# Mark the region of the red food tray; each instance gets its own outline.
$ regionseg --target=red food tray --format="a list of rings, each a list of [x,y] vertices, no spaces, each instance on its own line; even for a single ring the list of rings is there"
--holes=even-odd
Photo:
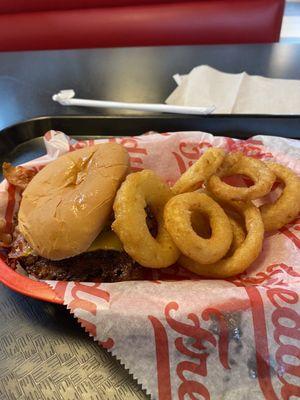
[[[151,130],[160,132],[173,131],[191,131],[195,130],[207,131],[220,136],[228,136],[245,139],[252,135],[259,134],[290,137],[295,139],[299,139],[300,116],[238,115],[214,115],[205,116],[171,116],[167,115],[146,117],[90,116],[41,117],[32,119],[7,128],[0,132],[0,166],[5,161],[10,162],[17,165],[46,154],[45,150],[42,135],[50,129],[59,130],[72,135],[77,139],[101,138],[106,135],[121,136],[135,136]],[[54,291],[44,282],[33,280],[13,270],[0,258],[0,281],[12,290],[37,299],[59,304],[63,304],[61,299],[57,297]],[[2,177],[0,172],[0,181]]]
[[[27,296],[41,300],[59,304],[62,304],[62,300],[57,296],[50,286],[43,282],[33,280],[28,277],[22,275],[15,271],[11,268],[0,258],[0,281],[4,284],[11,289],[20,293]]]

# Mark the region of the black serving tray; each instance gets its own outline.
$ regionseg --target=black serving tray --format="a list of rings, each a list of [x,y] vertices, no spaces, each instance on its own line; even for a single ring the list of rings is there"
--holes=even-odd
[[[10,372],[5,382],[5,390],[12,394],[5,398],[14,399],[24,391],[26,398],[42,398],[42,394],[48,398],[71,398],[70,394],[80,398],[89,392],[94,399],[108,399],[107,390],[111,394],[108,398],[125,399],[149,399],[136,383],[116,360],[108,355],[105,350],[85,336],[72,316],[57,305],[38,301],[11,291],[7,288],[1,286],[0,311],[2,318],[0,328],[0,337],[9,337],[9,348],[14,350],[13,358],[8,351],[1,359],[1,368]],[[300,116],[291,117],[283,116],[237,116],[219,115],[191,117],[163,115],[164,116],[105,117],[101,116],[93,117],[81,116],[41,117],[25,121],[0,131],[0,162],[9,161],[18,165],[45,153],[42,136],[49,129],[61,130],[67,134],[80,138],[94,137],[108,135],[123,136],[141,134],[148,131],[164,132],[169,131],[200,130],[219,135],[243,138],[258,134],[300,138]],[[39,383],[34,380],[38,375]]]
[[[0,162],[7,161],[18,164],[28,161],[45,153],[42,137],[49,129],[59,130],[76,138],[83,138],[104,136],[127,136],[138,135],[150,131],[165,132],[169,131],[199,130],[209,132],[216,135],[227,136],[245,139],[251,136],[259,134],[278,136],[300,139],[300,116],[292,116],[240,115],[215,115],[204,116],[161,115],[155,116],[59,116],[47,116],[35,118],[25,121],[4,129],[0,133]]]

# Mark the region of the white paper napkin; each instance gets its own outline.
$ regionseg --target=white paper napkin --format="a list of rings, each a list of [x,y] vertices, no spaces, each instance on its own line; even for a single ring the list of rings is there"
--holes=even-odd
[[[172,94],[166,100],[166,104],[189,106],[208,106],[215,105],[215,113],[254,114],[300,114],[300,80],[274,79],[249,75],[245,72],[238,74],[231,74],[222,72],[208,66],[203,65],[195,68],[187,75],[180,75],[176,74],[174,78],[178,86]]]

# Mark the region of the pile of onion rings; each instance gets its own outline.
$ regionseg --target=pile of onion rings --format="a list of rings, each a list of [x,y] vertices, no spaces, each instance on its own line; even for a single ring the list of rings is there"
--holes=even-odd
[[[170,188],[150,170],[130,174],[122,185],[117,194],[114,205],[115,220],[112,228],[122,241],[125,251],[142,266],[153,268],[165,268],[178,261],[180,265],[198,275],[214,278],[227,278],[244,272],[259,255],[263,246],[264,235],[265,231],[276,231],[294,220],[300,213],[300,179],[293,171],[282,165],[272,162],[266,162],[237,153],[225,153],[222,149],[210,148],[182,175],[174,185]],[[146,224],[146,207],[150,207],[158,223],[158,234],[153,238]],[[273,190],[277,183],[283,185],[282,194],[273,202]],[[232,179],[243,181],[243,186],[234,186],[228,183]],[[246,185],[248,179],[254,184]]]

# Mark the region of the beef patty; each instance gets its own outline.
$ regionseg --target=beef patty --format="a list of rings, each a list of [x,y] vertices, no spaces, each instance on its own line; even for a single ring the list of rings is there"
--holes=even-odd
[[[7,263],[14,269],[19,265],[29,274],[34,276],[39,279],[53,280],[114,282],[140,279],[142,276],[142,267],[135,262],[127,253],[111,250],[101,250],[83,253],[73,257],[61,260],[55,261],[44,258],[36,254],[31,248],[21,233],[16,230],[14,234],[14,239],[10,251],[7,256]]]
[[[112,250],[101,250],[83,253],[73,257],[61,260],[55,261],[44,258],[34,253],[22,234],[16,229],[14,233],[14,239],[11,246],[10,252],[7,257],[7,262],[14,270],[18,264],[29,274],[34,276],[39,279],[50,280],[81,281],[117,282],[121,281],[142,279],[144,269],[125,252],[121,252]],[[146,222],[152,236],[156,237],[158,228],[156,220],[149,207],[146,207]]]
[[[127,253],[109,250],[101,250],[88,253],[83,253],[77,256],[62,260],[56,261],[49,260],[39,256],[31,255],[25,257],[21,257],[17,259],[20,265],[25,269],[27,273],[34,276],[39,279],[54,280],[81,281],[90,281],[113,282],[140,279],[142,275],[142,267],[137,264]]]

